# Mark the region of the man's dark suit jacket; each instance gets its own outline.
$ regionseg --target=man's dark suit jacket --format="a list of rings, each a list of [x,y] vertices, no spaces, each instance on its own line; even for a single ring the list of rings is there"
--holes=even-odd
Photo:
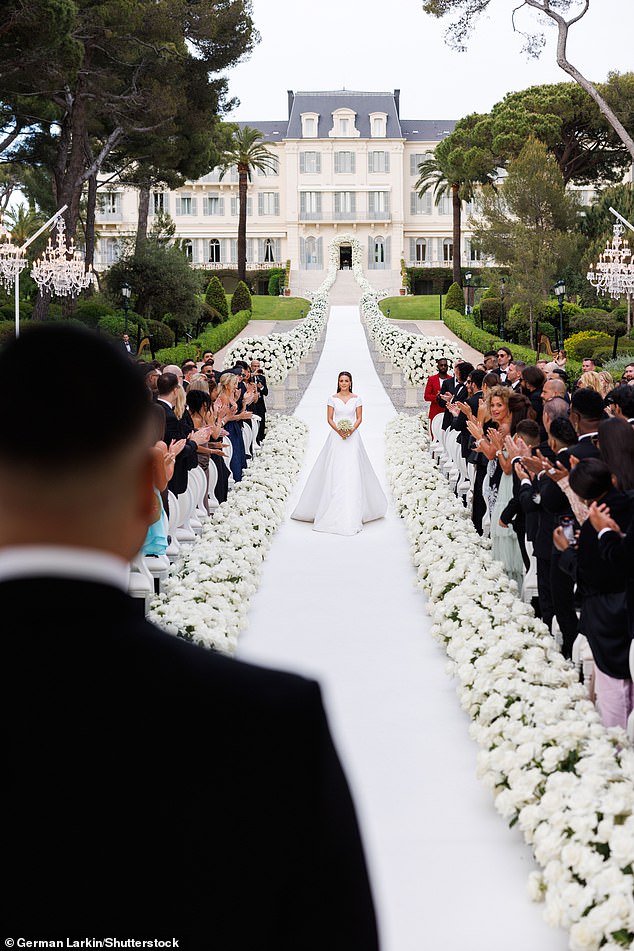
[[[455,377],[451,377],[443,381],[439,395],[437,399],[440,406],[446,406],[445,402],[442,398],[442,394],[447,393],[452,393],[452,398],[450,402],[463,401],[467,398],[468,392],[466,384],[459,382]],[[454,420],[453,416],[446,408],[443,417],[442,429],[447,429],[452,427]]]
[[[612,531],[607,532],[598,539],[598,545],[600,556],[608,565],[620,568],[624,565],[627,575],[626,588],[628,616],[628,626],[630,639],[634,639],[634,519],[625,535]]]
[[[6,935],[180,937],[180,948],[208,951],[373,951],[378,948],[372,899],[353,804],[328,728],[317,683],[292,675],[262,670],[197,647],[162,632],[140,618],[129,596],[105,584],[59,579],[32,579],[0,582],[0,597],[6,624],[2,644],[5,793],[3,854],[9,866],[3,896]]]
[[[462,411],[452,420],[452,428],[458,430],[462,457],[466,459],[469,455],[471,450],[473,439],[467,428],[468,417]],[[470,407],[474,417],[477,418],[479,404],[483,397],[482,391],[478,391],[471,396],[467,397],[461,401],[466,403]]]
[[[197,445],[189,439],[180,453],[176,456],[173,475],[168,485],[168,489],[178,496],[187,490],[189,470],[196,467],[198,463]],[[166,417],[164,440],[168,447],[172,440],[179,440],[186,437],[191,430],[177,418],[172,407],[160,400],[159,404],[164,409]]]

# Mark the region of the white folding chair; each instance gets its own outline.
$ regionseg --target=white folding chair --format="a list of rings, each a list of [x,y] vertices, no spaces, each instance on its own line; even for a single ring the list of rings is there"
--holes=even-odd
[[[627,734],[631,742],[634,743],[634,709],[628,717],[627,726]],[[634,642],[633,640],[630,646],[629,658],[630,676],[633,681],[634,679]]]
[[[148,614],[150,602],[155,592],[153,578],[146,565],[145,560],[141,552],[138,552],[130,564],[130,573],[128,587],[128,593],[132,598],[143,600],[144,604],[144,614]]]
[[[196,538],[196,534],[191,524],[191,520],[195,506],[195,499],[191,481],[192,480],[188,479],[188,486],[186,491],[179,496],[179,517],[178,524],[176,528],[176,536],[180,544],[193,542]]]
[[[181,548],[177,535],[177,529],[180,517],[180,507],[179,498],[170,491],[168,494],[168,507],[169,511],[168,520],[168,530],[169,542],[166,554],[171,563],[177,559]]]
[[[214,493],[218,480],[218,470],[214,462],[210,460],[210,464],[208,468],[207,487],[207,505],[210,513],[214,511],[220,505]]]

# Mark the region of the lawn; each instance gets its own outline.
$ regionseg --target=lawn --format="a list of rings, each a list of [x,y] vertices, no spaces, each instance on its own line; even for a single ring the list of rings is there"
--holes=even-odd
[[[384,315],[390,309],[390,319],[401,320],[440,320],[439,307],[439,295],[419,295],[417,296],[404,296],[385,298],[378,303]],[[444,297],[443,299],[443,310],[444,308]]]
[[[273,321],[296,320],[301,319],[303,309],[303,316],[307,316],[310,306],[310,302],[302,298],[284,298],[262,295],[252,295],[253,310],[252,315],[252,320],[268,320]],[[228,294],[229,311],[230,309],[231,296]]]

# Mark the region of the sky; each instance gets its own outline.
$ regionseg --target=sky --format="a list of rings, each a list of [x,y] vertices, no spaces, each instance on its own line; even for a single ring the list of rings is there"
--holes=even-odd
[[[287,116],[287,91],[343,89],[373,91],[401,90],[401,117],[407,119],[458,119],[472,112],[486,112],[509,91],[570,79],[555,63],[555,28],[546,24],[547,43],[539,59],[529,59],[522,52],[522,38],[513,33],[511,13],[521,0],[491,0],[487,16],[480,19],[465,54],[452,51],[444,42],[445,23],[423,13],[420,0],[252,0],[254,20],[262,39],[249,60],[227,72],[230,95],[239,99],[241,104],[227,118],[241,120],[284,120]],[[634,71],[634,0],[592,0],[588,13],[569,32],[568,58],[588,79],[604,81],[610,71]],[[517,17],[523,28],[535,22],[534,11],[522,10]]]

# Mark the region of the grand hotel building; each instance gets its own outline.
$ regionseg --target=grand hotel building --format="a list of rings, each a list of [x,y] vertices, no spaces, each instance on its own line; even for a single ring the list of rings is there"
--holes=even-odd
[[[464,208],[462,248],[453,249],[451,205],[446,197],[437,206],[429,192],[421,200],[415,191],[419,163],[431,155],[436,145],[455,127],[455,120],[401,119],[399,92],[358,92],[340,90],[328,92],[288,92],[288,118],[283,121],[252,121],[240,124],[259,129],[275,158],[275,171],[256,173],[249,187],[247,230],[247,266],[253,270],[291,261],[291,287],[294,293],[311,290],[323,280],[330,241],[350,233],[362,242],[367,270],[386,272],[375,276],[376,284],[394,290],[400,285],[400,259],[419,267],[449,267],[456,252],[464,266],[477,263],[477,251],[471,247],[468,219],[469,207]],[[176,222],[176,236],[182,240],[193,266],[215,269],[236,267],[237,255],[238,187],[236,169],[231,169],[221,181],[218,169],[174,191],[156,191],[151,194],[150,217],[164,209]],[[97,220],[99,236],[96,266],[103,270],[118,258],[120,236],[136,232],[138,196],[136,190],[110,183],[102,193]],[[341,246],[341,266],[346,264],[351,250]]]

